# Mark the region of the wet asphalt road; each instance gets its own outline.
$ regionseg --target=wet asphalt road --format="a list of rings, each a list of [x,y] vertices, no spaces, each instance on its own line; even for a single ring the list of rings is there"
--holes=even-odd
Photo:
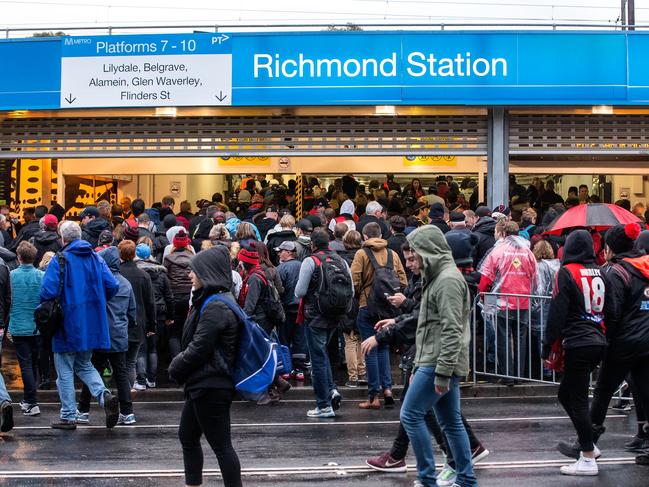
[[[87,487],[158,486],[162,487],[183,485],[182,456],[177,438],[177,427],[182,403],[178,401],[136,402],[137,425],[107,431],[102,427],[103,413],[94,405],[91,415],[91,424],[70,432],[50,430],[48,423],[58,415],[58,404],[43,403],[41,417],[27,418],[17,415],[15,431],[0,438],[0,486],[74,486]],[[409,487],[415,478],[414,457],[409,453],[408,463],[413,466],[407,474],[391,474],[369,473],[365,465],[366,457],[388,450],[397,428],[398,409],[364,412],[356,408],[357,400],[344,400],[340,416],[330,420],[313,420],[305,417],[305,411],[314,405],[304,393],[289,394],[287,400],[276,406],[261,407],[247,403],[235,403],[232,410],[233,440],[244,470],[244,486],[310,486],[314,484],[337,486]],[[635,414],[628,416],[609,410],[608,431],[599,443],[604,455],[600,464],[600,476],[596,478],[569,478],[558,474],[558,465],[569,463],[553,449],[556,441],[574,436],[570,422],[553,397],[476,398],[463,400],[463,409],[481,441],[492,453],[478,466],[477,475],[481,486],[612,486],[649,487],[649,468],[632,465],[633,455],[623,451],[622,445],[634,432]],[[222,485],[215,473],[217,462],[205,444],[205,468],[209,470],[204,485]],[[155,395],[149,392],[139,399],[155,399]]]

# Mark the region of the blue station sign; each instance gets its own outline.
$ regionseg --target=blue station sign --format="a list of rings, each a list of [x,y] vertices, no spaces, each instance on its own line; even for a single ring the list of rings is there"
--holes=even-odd
[[[35,109],[174,106],[463,105],[649,105],[649,65],[644,58],[649,49],[649,33],[635,32],[330,32],[142,35],[46,38],[0,41],[0,66],[5,75],[0,80],[0,110]]]

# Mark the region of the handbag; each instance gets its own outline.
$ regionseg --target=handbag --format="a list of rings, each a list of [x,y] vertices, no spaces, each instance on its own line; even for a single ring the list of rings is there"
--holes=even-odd
[[[34,311],[34,317],[37,329],[44,338],[51,339],[59,330],[64,334],[64,316],[63,309],[61,305],[61,300],[63,289],[65,258],[61,251],[57,255],[59,266],[59,283],[57,295],[53,300],[46,301],[40,304]]]

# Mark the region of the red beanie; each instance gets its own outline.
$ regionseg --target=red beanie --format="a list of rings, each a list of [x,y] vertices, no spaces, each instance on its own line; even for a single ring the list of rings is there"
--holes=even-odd
[[[260,261],[259,260],[259,255],[256,251],[252,251],[242,248],[238,255],[238,261],[246,263],[253,265],[258,265]]]
[[[183,248],[189,246],[191,242],[190,238],[184,230],[181,230],[174,236],[173,241],[173,246],[176,248]]]

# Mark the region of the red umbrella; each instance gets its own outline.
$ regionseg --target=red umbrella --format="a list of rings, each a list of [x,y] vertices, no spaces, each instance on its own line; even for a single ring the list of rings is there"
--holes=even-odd
[[[595,203],[593,204],[585,204],[579,205],[568,210],[554,220],[549,226],[545,233],[559,235],[566,229],[578,227],[590,228],[599,231],[607,229],[619,224],[624,224],[637,222],[640,223],[641,219],[625,209],[619,206],[611,204]]]

